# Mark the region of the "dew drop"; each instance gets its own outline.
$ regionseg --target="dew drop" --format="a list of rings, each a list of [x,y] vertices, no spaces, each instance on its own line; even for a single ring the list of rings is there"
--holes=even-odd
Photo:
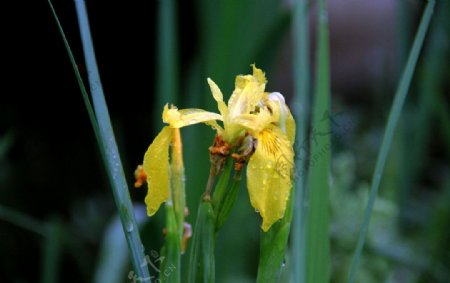
[[[134,229],[134,227],[132,223],[128,223],[126,228],[128,233],[131,233]]]

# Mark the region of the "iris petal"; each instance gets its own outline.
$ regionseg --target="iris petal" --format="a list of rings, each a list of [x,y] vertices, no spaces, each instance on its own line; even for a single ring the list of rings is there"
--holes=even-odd
[[[240,75],[236,77],[235,84],[235,89],[229,100],[228,105],[230,115],[232,118],[245,113],[249,113],[254,110],[257,105],[261,100],[263,98],[266,81],[264,74],[261,69],[257,69],[253,64],[253,75]]]
[[[169,109],[167,104],[163,112],[163,122],[169,124],[173,128],[179,128],[195,124],[202,123],[206,123],[212,121],[218,120],[222,120],[222,116],[216,113],[205,111],[206,110],[191,108],[193,109],[185,109],[179,110],[175,108]]]
[[[159,208],[161,204],[169,199],[169,146],[172,139],[173,131],[170,127],[166,126],[161,131],[152,143],[144,155],[143,167],[147,176],[148,192],[145,201],[147,208],[147,214],[150,216],[154,215]]]
[[[265,232],[269,231],[270,226],[283,217],[285,212],[292,185],[291,179],[292,175],[294,154],[291,143],[278,127],[271,127],[260,132],[257,137],[258,140],[255,153],[251,156],[247,169],[247,187],[249,192],[251,204],[260,214],[263,219],[261,228]]]
[[[227,116],[228,116],[228,108],[223,100],[223,95],[219,88],[216,84],[214,84],[216,83],[209,78],[207,80],[214,98],[217,102],[218,104],[218,108],[222,116],[224,121],[225,121]]]

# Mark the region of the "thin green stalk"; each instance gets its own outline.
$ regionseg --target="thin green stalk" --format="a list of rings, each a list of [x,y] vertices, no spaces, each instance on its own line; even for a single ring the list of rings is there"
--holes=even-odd
[[[182,145],[180,131],[179,129],[173,129],[171,162],[170,169],[170,199],[166,204],[166,233],[164,245],[161,251],[161,256],[166,259],[161,263],[160,282],[181,282],[181,255],[184,251],[185,247],[185,241],[183,240],[184,228],[185,200],[184,168],[182,154]]]
[[[186,203],[185,194],[185,178],[182,147],[182,142],[181,138],[180,129],[174,129],[173,137],[172,142],[172,147],[171,164],[170,169],[171,175],[170,180],[171,178],[171,196],[175,212],[177,228],[180,239],[183,235],[184,229],[184,224]]]
[[[157,72],[158,76],[156,94],[157,100],[155,104],[153,113],[155,113],[154,121],[157,123],[161,123],[160,112],[164,105],[169,102],[177,106],[178,100],[178,57],[177,24],[177,0],[165,0],[163,1],[158,1],[158,57]]]
[[[309,57],[310,53],[309,46],[309,19],[308,15],[309,9],[307,0],[298,0],[295,4],[293,29],[294,47],[293,51],[294,57],[294,89],[295,93],[294,98],[294,115],[296,119],[296,148],[299,149],[296,153],[296,168],[295,199],[292,238],[293,272],[294,282],[304,283],[306,278],[305,275],[306,250],[305,243],[305,215],[306,211],[305,200],[306,195],[305,188],[305,152],[301,152],[301,143],[305,142],[307,135],[307,124],[309,104]]]
[[[198,212],[196,222],[194,229],[194,235],[192,240],[192,244],[188,282],[191,283],[211,283],[215,282],[215,240],[216,242],[215,223],[216,217],[209,197],[202,197],[199,204]]]
[[[45,237],[48,233],[48,228],[40,222],[32,218],[25,214],[15,210],[9,208],[2,205],[0,205],[0,219],[4,221],[9,222],[20,227],[24,229],[35,233]]]
[[[313,116],[312,121],[313,129],[312,138],[307,142],[310,142],[311,153],[308,160],[309,164],[308,186],[309,198],[309,210],[307,214],[306,225],[306,282],[313,283],[324,283],[329,281],[330,259],[329,226],[329,188],[330,140],[330,129],[328,119],[322,120],[324,113],[329,112],[330,95],[329,44],[328,17],[325,0],[319,1],[318,22],[318,49],[316,61],[316,76],[314,102]]]
[[[131,255],[132,262],[137,276],[141,278],[150,278],[148,269],[141,265],[145,260],[143,244],[140,239],[139,232],[127,186],[121,162],[104,96],[94,52],[85,3],[81,0],[76,0],[75,3],[79,24],[85,59],[89,77],[90,88],[99,132],[96,135],[98,143],[101,149],[102,155],[112,188],[114,198],[120,217],[124,232]],[[67,50],[70,54],[70,49]]]
[[[424,40],[432,15],[435,3],[435,0],[430,0],[427,4],[417,32],[414,41],[409,57],[397,90],[389,116],[383,139],[374,172],[371,187],[368,203],[365,212],[362,225],[360,231],[358,241],[351,265],[347,282],[352,283],[354,280],[360,259],[366,236],[374,204],[377,194],[386,161],[392,142],[394,134],[401,112],[404,102],[406,98],[411,81],[420,51],[422,47]]]
[[[165,205],[166,215],[166,229],[165,242],[163,247],[161,251],[161,255],[164,259],[161,263],[159,276],[160,282],[171,282],[173,283],[180,282],[181,278],[181,243],[180,234],[178,230],[178,225],[176,215],[176,211],[174,205],[170,203]]]
[[[285,254],[288,242],[293,212],[293,208],[295,196],[293,191],[289,200],[288,201],[285,216],[281,220],[277,222],[266,232],[261,232],[260,253],[257,277],[256,283],[274,282],[279,282],[280,275],[285,263]]]
[[[41,283],[54,283],[58,282],[58,275],[60,259],[61,254],[62,238],[62,228],[59,219],[52,219],[48,224],[48,229],[47,236],[43,243],[43,251],[41,265],[42,263]]]
[[[230,214],[232,208],[237,198],[238,192],[241,185],[242,176],[242,170],[235,172],[234,176],[231,179],[226,189],[226,193],[220,201],[218,202],[220,205],[214,208],[216,215],[216,231],[218,231],[224,224],[227,220]],[[217,189],[220,186],[216,186]],[[214,192],[214,197],[216,194]]]
[[[82,94],[83,100],[85,104],[91,124],[93,128],[96,139],[99,146],[100,152],[104,159],[105,154],[104,149],[101,145],[100,136],[100,132],[96,117],[95,116],[94,111],[89,99],[89,96],[82,78],[77,66],[76,62],[64,32],[62,26],[51,2],[51,0],[48,0],[49,5],[56,22],[59,31],[61,35],[72,66],[79,86]]]

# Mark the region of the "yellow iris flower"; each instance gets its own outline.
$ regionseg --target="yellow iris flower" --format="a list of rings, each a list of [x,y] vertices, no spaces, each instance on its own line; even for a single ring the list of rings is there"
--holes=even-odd
[[[247,186],[252,206],[259,212],[263,220],[262,227],[263,231],[268,231],[272,224],[283,217],[285,212],[292,185],[292,177],[294,157],[293,145],[295,137],[295,122],[281,94],[265,92],[266,77],[262,71],[253,65],[253,75],[240,75],[236,77],[235,89],[226,105],[219,87],[208,77],[208,82],[214,98],[217,102],[220,114],[210,112],[200,109],[185,109],[181,110],[165,105],[162,117],[164,122],[170,125],[163,128],[145,153],[143,167],[146,174],[149,189],[146,200],[148,216],[154,215],[162,203],[169,200],[169,167],[168,163],[169,153],[169,145],[172,139],[172,128],[179,128],[199,123],[205,123],[216,129],[218,135],[232,147],[247,133],[256,140],[255,150],[248,162],[247,171]],[[223,127],[219,125],[217,121],[222,121]]]

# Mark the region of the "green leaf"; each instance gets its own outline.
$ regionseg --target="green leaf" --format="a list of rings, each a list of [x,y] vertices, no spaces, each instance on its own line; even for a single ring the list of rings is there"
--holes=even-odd
[[[328,113],[330,101],[329,48],[328,16],[326,8],[326,0],[319,1],[318,22],[318,48],[316,62],[316,76],[312,125],[312,130],[310,142],[309,170],[308,181],[309,203],[309,210],[307,214],[306,233],[306,251],[307,257],[306,278],[306,282],[311,283],[324,283],[329,281],[330,242],[329,237],[329,181],[330,159],[330,129],[328,119],[323,120],[324,113]]]
[[[192,244],[188,282],[193,283],[204,283],[208,282],[212,283],[215,282],[215,260],[214,256],[215,244],[215,215],[210,200],[202,198],[199,205]]]
[[[380,150],[377,159],[372,181],[368,203],[364,215],[363,221],[354,255],[352,261],[347,282],[352,283],[354,280],[364,244],[374,204],[380,184],[389,150],[391,146],[395,131],[408,91],[418,58],[431,18],[435,4],[435,0],[430,0],[427,4],[423,16],[416,34],[415,38],[406,66],[399,84],[389,116]]]
[[[271,282],[279,282],[280,275],[283,267],[284,267],[285,256],[290,230],[293,211],[293,206],[295,195],[292,191],[286,210],[285,216],[279,221],[272,225],[272,227],[266,232],[261,232],[260,253],[257,280],[258,283]]]
[[[163,247],[161,251],[161,258],[162,258],[159,276],[160,282],[173,282],[175,283],[180,282],[181,276],[181,246],[180,237],[176,215],[175,209],[173,205],[166,205],[166,229],[165,242]]]
[[[75,1],[84,53],[87,68],[89,77],[90,88],[94,107],[94,112],[87,96],[87,92],[76,64],[75,60],[56,13],[52,5],[50,0],[48,2],[54,16],[67,51],[81,90],[83,97],[97,141],[99,148],[110,182],[114,198],[121,220],[123,231],[126,237],[133,265],[138,277],[143,278],[150,278],[148,270],[140,265],[145,260],[144,253],[144,248],[141,241],[132,203],[129,195],[128,188],[113,131],[106,102],[104,96],[94,52],[87,14],[86,7],[84,1],[80,0]]]
[[[295,203],[293,223],[292,240],[293,270],[294,282],[300,283],[304,283],[306,279],[305,273],[306,255],[306,243],[305,239],[306,235],[306,209],[305,200],[307,195],[305,186],[306,178],[306,173],[304,153],[301,148],[307,137],[307,122],[309,114],[308,112],[309,108],[310,84],[309,58],[310,54],[309,41],[309,6],[307,0],[300,0],[295,3],[293,26],[294,50],[293,48],[294,80],[294,87],[295,93],[294,97],[293,114],[296,120],[296,144],[295,148],[299,149],[296,153],[296,173],[297,178],[295,184]]]

